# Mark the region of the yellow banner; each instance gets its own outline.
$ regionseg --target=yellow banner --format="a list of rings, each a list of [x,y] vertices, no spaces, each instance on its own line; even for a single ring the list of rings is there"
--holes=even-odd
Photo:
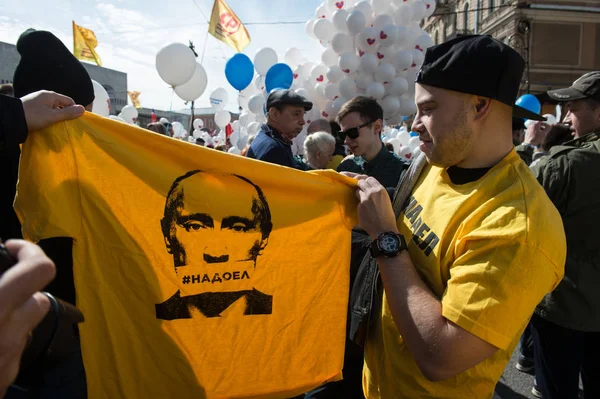
[[[223,0],[215,0],[213,7],[209,28],[209,33],[219,40],[220,40],[240,52],[250,43],[250,37],[246,29],[236,15]]]
[[[139,97],[141,93],[138,91],[127,91],[127,92],[132,103],[135,108],[142,108],[139,98]]]
[[[73,28],[73,36],[74,44],[73,53],[77,59],[94,62],[99,66],[103,66],[101,60],[95,49],[97,47],[98,43],[97,39],[93,31],[79,26],[74,21],[72,22]]]

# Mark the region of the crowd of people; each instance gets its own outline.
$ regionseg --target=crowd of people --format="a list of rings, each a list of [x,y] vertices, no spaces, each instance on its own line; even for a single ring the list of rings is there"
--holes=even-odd
[[[542,117],[514,105],[526,63],[513,49],[491,37],[474,35],[457,38],[429,48],[416,81],[417,114],[412,117],[412,129],[420,138],[422,155],[409,162],[397,156],[382,142],[383,112],[377,101],[359,95],[342,106],[336,121],[318,120],[305,127],[304,115],[314,104],[292,90],[275,90],[267,96],[265,122],[240,155],[299,170],[333,169],[357,180],[358,224],[352,239],[377,262],[382,290],[366,290],[359,278],[351,281],[351,293],[380,296],[380,302],[368,310],[370,322],[364,348],[348,338],[342,381],[331,382],[301,396],[305,398],[490,398],[513,352],[520,341],[518,369],[535,372],[534,395],[545,398],[577,398],[581,377],[586,398],[600,397],[600,379],[594,362],[600,329],[600,249],[595,228],[600,222],[600,192],[600,72],[587,73],[569,87],[547,93],[564,110],[561,122],[550,126]],[[93,101],[93,88],[84,68],[51,33],[29,30],[22,35],[16,47],[23,56],[15,74],[14,87],[0,86],[0,162],[3,172],[0,196],[0,237],[8,238],[0,282],[0,398],[87,397],[85,375],[76,325],[68,355],[56,360],[44,353],[32,367],[19,369],[23,353],[37,337],[36,325],[44,318],[51,304],[41,289],[76,305],[70,238],[66,237],[44,240],[36,245],[22,240],[20,224],[12,208],[18,174],[20,147],[32,133],[56,122],[80,117]],[[40,43],[57,48],[44,61],[45,76],[38,75],[25,53]],[[149,130],[169,136],[169,126],[159,122],[148,125]],[[353,258],[351,276],[356,276],[364,263]],[[397,205],[402,192],[407,198]],[[525,129],[524,120],[534,121]]]

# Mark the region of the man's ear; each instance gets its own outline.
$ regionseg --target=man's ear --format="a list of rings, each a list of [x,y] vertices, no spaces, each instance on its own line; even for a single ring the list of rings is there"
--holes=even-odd
[[[275,107],[273,107],[269,109],[268,113],[270,118],[275,121],[279,119],[281,112]]]
[[[490,111],[491,107],[492,99],[485,97],[475,96],[474,100],[475,116],[475,120],[480,120],[487,116]]]
[[[383,127],[383,123],[381,119],[377,119],[373,124],[374,129],[375,133],[380,134],[381,134],[381,132]]]

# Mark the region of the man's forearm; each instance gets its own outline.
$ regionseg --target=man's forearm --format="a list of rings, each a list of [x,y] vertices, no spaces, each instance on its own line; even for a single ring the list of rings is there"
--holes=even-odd
[[[425,376],[431,379],[437,379],[441,352],[440,345],[443,345],[443,333],[448,326],[448,321],[442,315],[442,306],[440,302],[422,280],[415,268],[408,252],[404,251],[397,256],[392,258],[380,257],[378,261],[389,307],[395,323],[407,346]]]

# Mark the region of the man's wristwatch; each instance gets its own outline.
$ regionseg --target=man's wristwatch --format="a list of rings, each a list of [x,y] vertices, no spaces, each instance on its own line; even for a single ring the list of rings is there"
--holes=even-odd
[[[407,249],[407,245],[404,237],[400,234],[395,233],[391,232],[384,232],[375,240],[373,240],[369,246],[370,254],[375,258],[382,256],[389,257],[393,257],[398,255],[402,251]]]

